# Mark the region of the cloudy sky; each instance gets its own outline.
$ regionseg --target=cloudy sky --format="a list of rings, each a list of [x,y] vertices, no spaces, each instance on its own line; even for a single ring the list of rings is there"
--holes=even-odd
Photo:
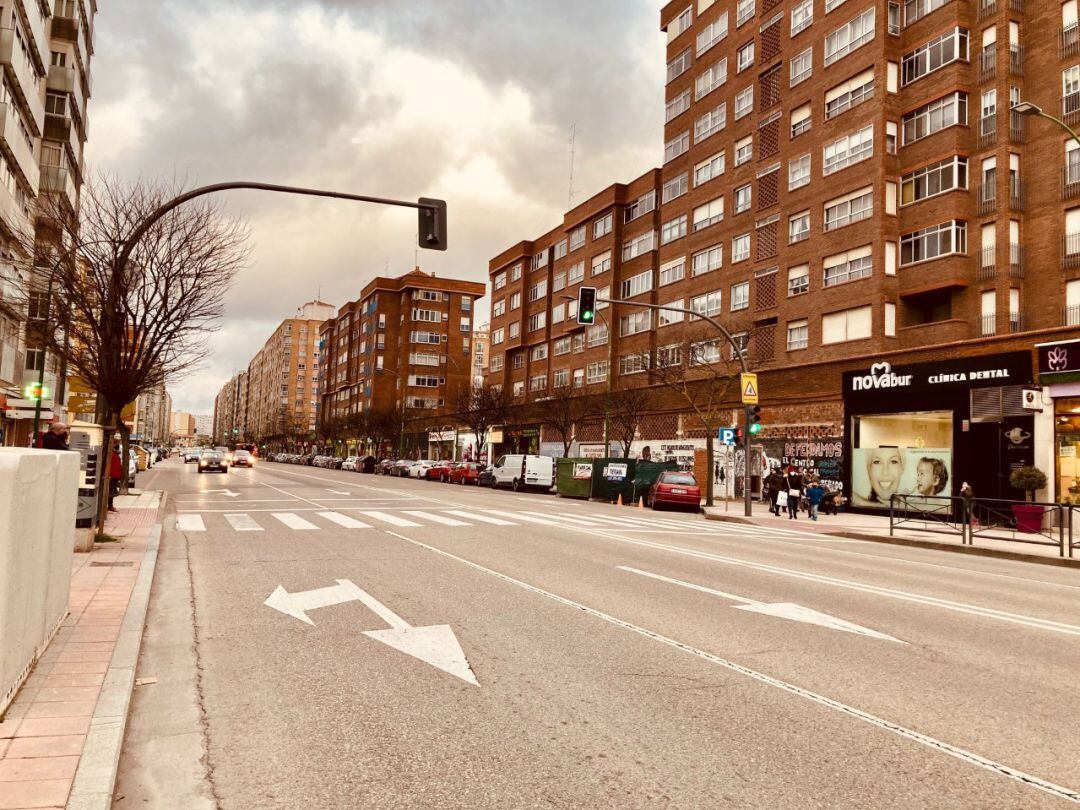
[[[92,171],[115,171],[127,176],[177,176],[195,184],[242,179],[293,184],[407,199],[445,197],[450,209],[450,251],[419,253],[423,270],[484,281],[489,258],[521,239],[541,234],[559,223],[567,204],[570,126],[577,123],[576,203],[613,182],[627,181],[659,163],[662,155],[664,37],[659,28],[659,0],[209,0],[103,0],[97,20],[88,162]],[[248,220],[253,234],[253,262],[236,280],[211,361],[172,389],[175,409],[209,413],[220,386],[251,358],[280,321],[318,293],[335,306],[355,298],[370,277],[407,272],[415,263],[415,216],[411,211],[247,192],[230,196],[229,209]]]

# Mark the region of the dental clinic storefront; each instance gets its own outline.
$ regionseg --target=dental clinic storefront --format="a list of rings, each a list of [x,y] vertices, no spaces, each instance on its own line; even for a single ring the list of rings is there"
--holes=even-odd
[[[854,511],[888,511],[891,495],[957,496],[963,481],[970,483],[977,497],[1019,499],[1024,495],[1008,486],[1010,470],[1035,462],[1034,417],[1024,406],[1023,390],[1033,388],[1032,355],[1027,351],[900,366],[883,361],[843,375],[845,421],[844,488]]]

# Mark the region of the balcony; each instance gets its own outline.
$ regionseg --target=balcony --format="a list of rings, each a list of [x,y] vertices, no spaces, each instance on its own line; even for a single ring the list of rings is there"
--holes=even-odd
[[[1080,90],[1075,90],[1064,95],[1062,99],[1062,117],[1068,123],[1076,123],[1080,118]]]
[[[974,271],[972,258],[966,254],[953,254],[901,267],[899,271],[899,292],[901,297],[908,298],[923,295],[930,292],[967,288],[973,280]],[[1080,248],[1080,236],[1078,236],[1078,248]]]
[[[89,57],[92,52],[89,48],[83,28],[77,19],[60,16],[53,16],[51,26],[51,34],[54,38],[72,43],[78,48],[81,64],[89,64]]]
[[[1063,311],[1063,326],[1080,326],[1080,305],[1073,305],[1071,306],[1066,306]]]
[[[981,281],[993,279],[996,275],[996,246],[992,246],[983,247],[980,253],[980,265],[977,274],[977,278]]]
[[[1009,135],[1011,143],[1019,145],[1025,143],[1025,125],[1023,116],[1014,111],[1010,111],[1010,128]]]
[[[81,163],[82,151],[82,144],[78,130],[69,116],[52,114],[45,114],[45,126],[43,137],[48,140],[66,143],[70,151],[69,157],[77,165]]]
[[[1060,32],[1059,47],[1059,58],[1066,58],[1080,53],[1080,25],[1074,23],[1062,28]]]
[[[32,146],[28,141],[23,129],[20,125],[20,116],[14,107],[8,103],[0,103],[0,134],[14,158],[18,168],[26,179],[27,183],[35,194],[39,185],[39,170]]]
[[[38,76],[24,58],[15,40],[15,31],[11,28],[0,28],[0,60],[4,65],[12,86],[16,89],[21,101],[28,109],[33,122],[34,134],[40,133],[45,113],[40,88],[40,81]]]
[[[991,177],[989,182],[976,186],[977,214],[982,215],[992,213],[996,210],[996,187]]]
[[[996,314],[983,314],[980,318],[980,336],[986,337],[996,334]]]
[[[1015,334],[1026,330],[1026,324],[1025,319],[1022,313],[1010,312],[1009,317],[1009,332]]]
[[[17,344],[8,342],[0,342],[0,387],[15,387],[20,385],[25,364],[25,356]]]
[[[47,89],[68,94],[77,112],[80,121],[86,121],[86,103],[82,83],[79,79],[76,68],[51,65],[46,80]]]
[[[1023,212],[1025,207],[1026,191],[1024,183],[1020,178],[1014,176],[1010,176],[1009,181],[1009,209],[1015,212]]]
[[[1012,76],[1023,76],[1023,58],[1024,52],[1023,45],[1019,43],[1010,43],[1009,48],[1009,71]]]
[[[1080,161],[1063,166],[1060,171],[1061,179],[1061,192],[1062,200],[1064,200],[1080,197]]]
[[[1062,238],[1062,268],[1071,268],[1080,267],[1080,233],[1065,234]]]
[[[997,10],[997,4],[996,0],[982,0],[978,3],[976,20],[980,21],[996,14]]]
[[[979,119],[978,134],[980,147],[985,147],[995,143],[997,131],[996,112],[985,115]]]
[[[1024,262],[1024,246],[1016,243],[1009,244],[1010,255],[1009,274],[1012,279],[1023,279],[1025,275]]]
[[[902,327],[899,331],[900,344],[902,348],[911,348],[927,346],[943,346],[968,339],[971,335],[971,326],[968,321],[956,319],[945,320],[918,324]]]
[[[1010,0],[1009,5],[1010,10],[1016,13],[1023,13],[1024,9],[1023,0]]]
[[[996,75],[996,68],[997,54],[996,43],[983,48],[979,56],[978,63],[979,66],[978,77],[979,82],[984,82],[994,78]]]
[[[55,193],[62,194],[72,210],[77,210],[78,193],[72,172],[67,168],[56,166],[42,166],[40,190],[44,193]]]

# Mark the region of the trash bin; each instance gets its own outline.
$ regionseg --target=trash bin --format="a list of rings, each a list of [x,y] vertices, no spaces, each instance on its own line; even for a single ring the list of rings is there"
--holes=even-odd
[[[629,504],[633,498],[634,486],[633,482],[637,463],[636,459],[617,458],[593,459],[592,490],[592,498],[615,503],[621,495],[624,504]]]
[[[556,482],[557,494],[562,497],[589,499],[592,493],[593,466],[591,459],[583,458],[557,458],[556,463]]]
[[[636,504],[640,498],[647,496],[649,490],[662,471],[679,471],[679,464],[674,461],[655,462],[642,460],[637,462],[633,485],[632,500]]]

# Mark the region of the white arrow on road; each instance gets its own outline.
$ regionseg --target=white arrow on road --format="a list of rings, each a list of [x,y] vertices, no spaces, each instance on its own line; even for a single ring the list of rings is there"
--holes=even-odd
[[[238,497],[240,493],[231,491],[230,489],[220,489],[218,490],[205,490],[199,491],[203,494],[216,494],[220,493],[233,498]]]
[[[451,627],[447,625],[413,627],[349,580],[337,580],[338,585],[290,594],[280,584],[265,602],[267,606],[312,625],[305,611],[359,600],[389,625],[391,629],[366,631],[362,634],[420,660],[474,685],[479,684]]]
[[[629,567],[619,565],[619,569],[654,579],[734,601],[744,603],[734,607],[742,610],[824,627],[902,644],[906,643],[894,637],[794,603],[764,603],[744,597]]]
[[[327,491],[333,494],[343,495],[347,496],[351,494],[350,492],[334,490],[332,489],[328,489]]]

